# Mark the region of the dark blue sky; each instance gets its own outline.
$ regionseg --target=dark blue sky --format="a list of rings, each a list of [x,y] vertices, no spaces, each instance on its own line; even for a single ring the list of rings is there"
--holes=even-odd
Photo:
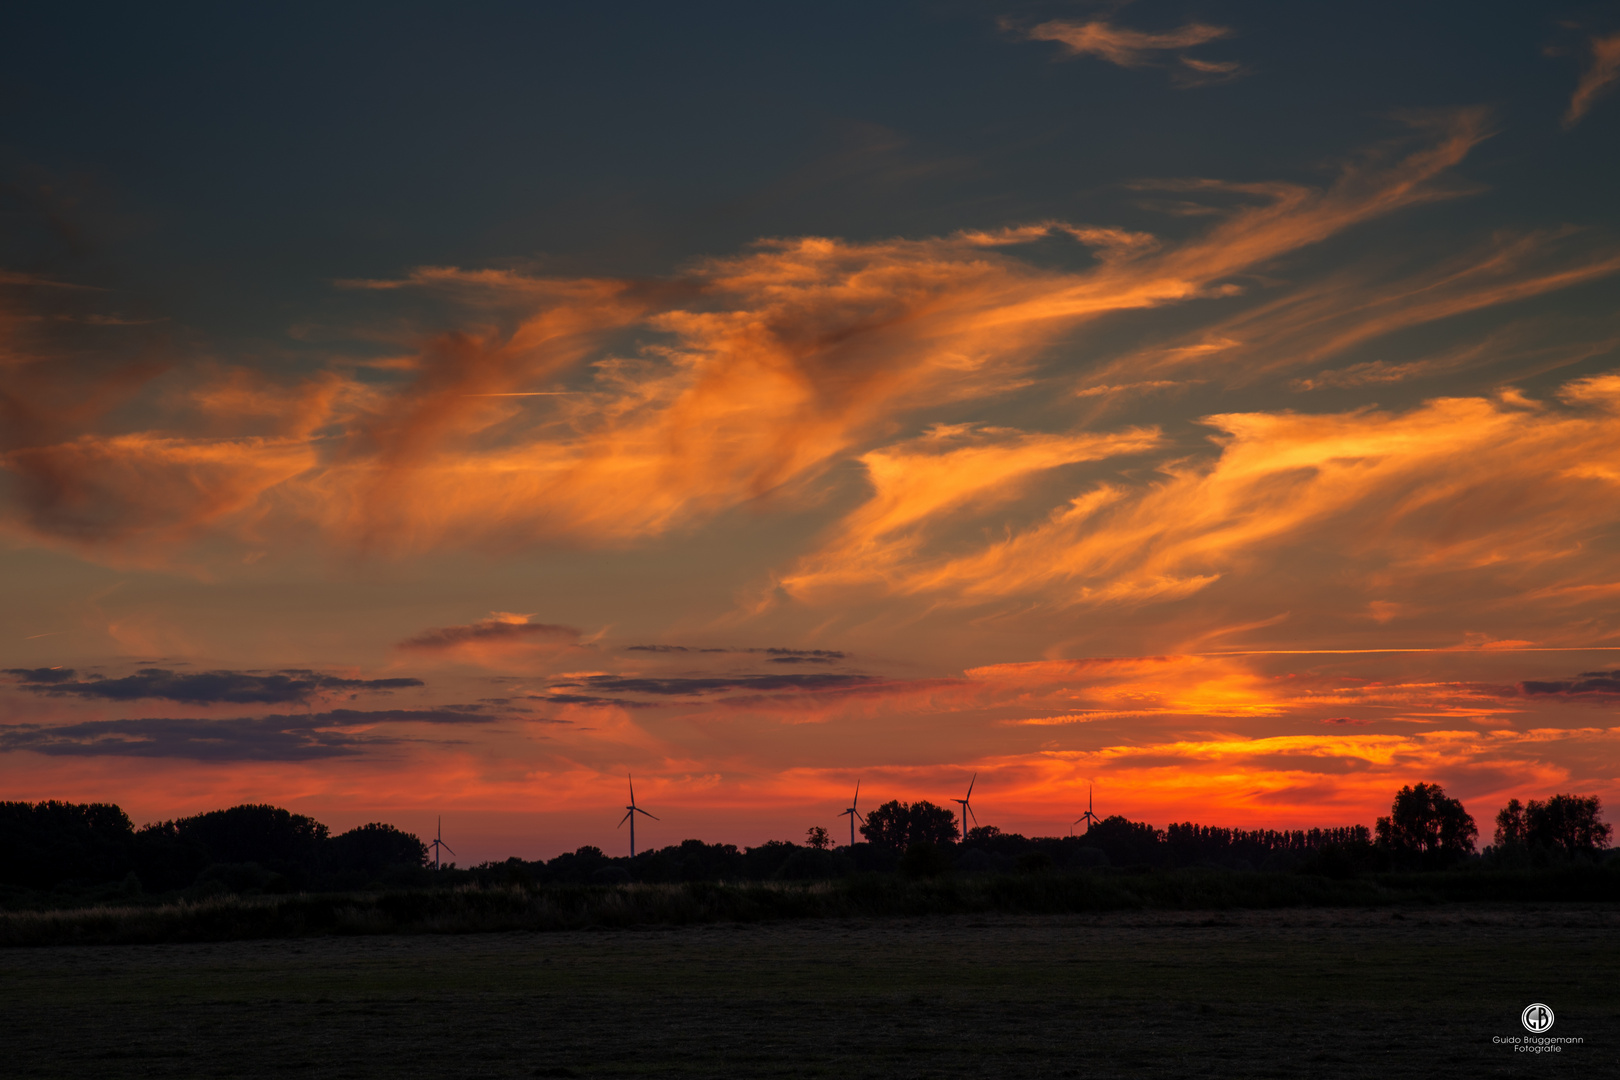
[[[1003,24],[1107,13],[1096,5],[888,4],[593,4],[429,5],[13,5],[0,23],[0,167],[10,190],[8,224],[47,211],[75,230],[75,246],[13,227],[6,236],[10,266],[70,261],[210,336],[275,336],[321,301],[332,278],[386,276],[420,264],[478,265],[534,257],[574,271],[661,275],[695,255],[729,252],[759,236],[809,233],[853,238],[925,234],[1049,217],[1165,228],[1121,198],[1120,182],[1162,176],[1316,180],[1349,149],[1389,136],[1393,112],[1478,104],[1492,108],[1501,133],[1470,160],[1467,177],[1491,187],[1492,212],[1524,224],[1613,221],[1614,110],[1598,110],[1573,134],[1557,128],[1581,57],[1542,55],[1583,41],[1569,19],[1601,31],[1615,8],[1516,4],[1130,4],[1117,18],[1148,32],[1200,19],[1234,29],[1199,54],[1242,63],[1249,74],[1226,85],[1177,88],[1162,66],[1122,68],[1090,56],[1066,59],[1053,41],[1022,41]]]

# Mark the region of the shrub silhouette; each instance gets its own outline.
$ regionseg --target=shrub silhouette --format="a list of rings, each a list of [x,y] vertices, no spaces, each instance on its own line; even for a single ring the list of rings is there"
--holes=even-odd
[[[1048,870],[1052,867],[1053,861],[1050,855],[1041,851],[1030,851],[1017,856],[1017,866],[1020,872],[1027,873],[1038,873]]]
[[[900,862],[901,872],[910,878],[928,878],[940,876],[950,870],[950,860],[935,844],[924,841],[910,844]]]

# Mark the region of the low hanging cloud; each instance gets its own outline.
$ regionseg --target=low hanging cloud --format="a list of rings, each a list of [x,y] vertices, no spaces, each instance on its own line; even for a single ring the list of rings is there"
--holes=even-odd
[[[1592,108],[1598,99],[1609,92],[1620,79],[1620,32],[1604,37],[1594,36],[1588,40],[1589,59],[1570,101],[1563,120],[1565,129],[1573,128]]]
[[[1620,670],[1584,672],[1572,679],[1557,681],[1527,681],[1520,684],[1521,691],[1527,696],[1594,697],[1607,697],[1620,696]]]
[[[144,668],[129,676],[110,678],[94,675],[82,679],[70,668],[5,669],[19,687],[42,694],[119,701],[150,699],[195,704],[278,704],[308,701],[317,694],[349,692],[383,692],[424,686],[423,681],[413,678],[359,679],[328,675],[304,669],[288,669],[267,674],[235,671],[213,671],[186,675],[159,668]]]
[[[680,655],[689,654],[728,654],[732,655],[764,654],[768,663],[785,664],[832,664],[848,658],[846,652],[835,650],[809,649],[796,649],[781,647],[749,648],[695,647],[671,645],[632,645],[625,648],[625,652],[639,652]]]
[[[429,629],[398,643],[395,647],[401,651],[446,655],[473,661],[509,659],[515,655],[535,650],[558,651],[578,643],[582,632],[574,627],[533,622],[530,615],[494,611],[488,619],[470,624]]]
[[[320,713],[220,719],[174,718],[121,719],[52,726],[17,724],[0,727],[0,752],[29,751],[50,756],[97,756],[184,759],[215,762],[263,761],[292,762],[356,756],[368,750],[402,742],[401,737],[370,734],[368,730],[382,724],[466,725],[491,723],[493,715],[461,709],[381,710],[334,710]]]
[[[662,678],[635,676],[595,675],[572,681],[562,681],[552,684],[558,687],[585,687],[595,691],[616,694],[630,693],[660,696],[689,696],[740,691],[813,691],[848,688],[878,683],[884,681],[874,676],[846,674],[817,673],[805,674],[750,675],[727,677],[682,677]]]

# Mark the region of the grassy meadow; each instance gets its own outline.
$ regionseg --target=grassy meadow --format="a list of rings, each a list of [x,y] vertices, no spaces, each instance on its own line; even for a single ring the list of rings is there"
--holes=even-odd
[[[1611,905],[1481,905],[1456,906],[861,917],[477,934],[359,935],[123,946],[0,949],[0,1007],[8,1020],[7,1075],[22,1077],[1098,1077],[1470,1077],[1620,1074],[1620,914]],[[1585,1038],[1585,1044],[1533,1059],[1491,1042],[1492,1035],[1521,1035],[1517,1011],[1533,1000],[1551,1004],[1559,1018],[1552,1034]]]

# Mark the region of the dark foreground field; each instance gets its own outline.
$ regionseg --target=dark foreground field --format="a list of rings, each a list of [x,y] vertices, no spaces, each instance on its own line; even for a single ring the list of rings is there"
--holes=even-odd
[[[6,1021],[5,1075],[24,1077],[544,1077],[954,1077],[1165,1076],[1459,1077],[1620,1075],[1620,917],[1613,907],[1446,907],[1416,911],[1334,909],[803,921],[547,933],[333,937],[219,943],[0,949],[0,1013]],[[1517,1012],[1531,1001],[1547,1002],[1558,1013],[1553,1035],[1583,1037],[1585,1044],[1534,1057],[1491,1043],[1492,1035],[1523,1035]]]

